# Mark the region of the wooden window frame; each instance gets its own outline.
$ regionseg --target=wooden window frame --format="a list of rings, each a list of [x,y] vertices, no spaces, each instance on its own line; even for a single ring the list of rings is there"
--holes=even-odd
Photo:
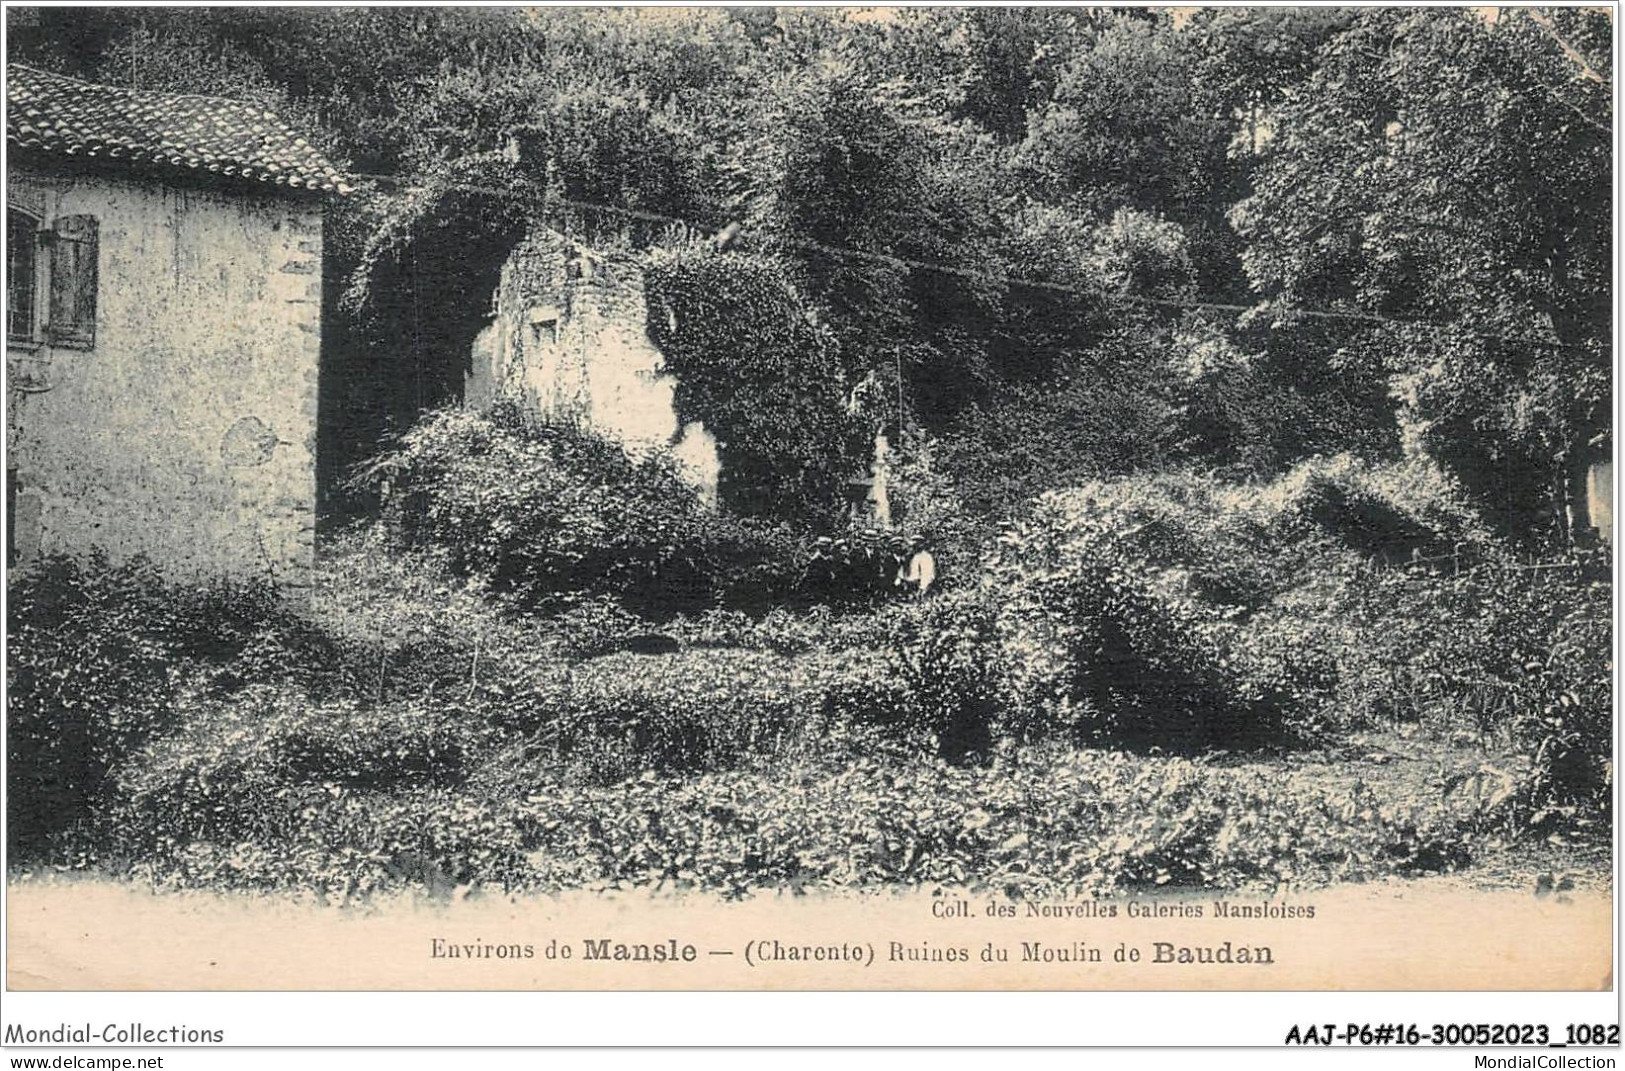
[[[45,343],[45,299],[49,286],[44,218],[40,213],[11,204],[7,209],[7,267],[8,281],[7,348],[37,349]],[[33,223],[31,243],[29,247],[31,284],[29,296],[31,305],[27,332],[14,332],[13,327],[11,296],[11,273],[14,269],[11,221],[14,215],[29,220]]]
[[[7,207],[8,275],[7,348],[13,350],[64,349],[94,350],[99,316],[100,292],[99,268],[100,254],[99,221],[94,215],[59,214],[53,218],[30,207],[11,205]],[[19,217],[32,223],[32,240],[27,249],[31,258],[31,312],[26,332],[14,331],[11,312],[13,256],[19,245],[13,242],[12,222]]]
[[[99,272],[100,248],[98,218],[87,214],[58,214],[51,222],[46,238],[50,255],[47,282],[47,307],[42,330],[49,346],[89,351],[94,349],[99,316],[100,293]]]

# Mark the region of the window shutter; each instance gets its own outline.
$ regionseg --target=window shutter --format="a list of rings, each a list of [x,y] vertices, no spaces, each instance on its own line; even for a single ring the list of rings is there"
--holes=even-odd
[[[48,334],[50,344],[83,349],[94,348],[98,286],[98,221],[94,216],[72,215],[57,218],[52,226]]]

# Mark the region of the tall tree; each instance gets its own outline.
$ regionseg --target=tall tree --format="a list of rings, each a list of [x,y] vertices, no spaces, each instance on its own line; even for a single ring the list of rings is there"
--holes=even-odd
[[[1342,350],[1319,358],[1367,360],[1390,374],[1410,441],[1452,467],[1514,532],[1577,535],[1585,530],[1583,483],[1594,445],[1609,424],[1611,84],[1609,16],[1598,11],[1505,9],[1366,10],[1321,49],[1314,73],[1279,104],[1252,195],[1237,206],[1232,219],[1249,243],[1244,261],[1255,288],[1275,306],[1336,307],[1392,323],[1350,328]]]

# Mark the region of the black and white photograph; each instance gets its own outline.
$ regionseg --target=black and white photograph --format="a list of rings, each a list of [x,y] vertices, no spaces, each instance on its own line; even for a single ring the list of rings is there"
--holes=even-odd
[[[7,292],[5,858],[8,991],[405,990],[1612,990],[1614,986],[1614,8],[1579,6],[940,7],[5,6]],[[78,1029],[71,1018],[9,1027],[7,1046],[229,1044],[203,1021]],[[1595,1028],[1551,1021],[1433,1044],[1618,1044],[1617,1017]],[[1324,1043],[1283,1019],[1260,1044]]]

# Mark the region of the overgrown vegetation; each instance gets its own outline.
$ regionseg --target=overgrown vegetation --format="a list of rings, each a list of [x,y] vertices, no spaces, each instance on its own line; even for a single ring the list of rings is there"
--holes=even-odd
[[[761,259],[691,250],[657,257],[647,267],[648,330],[676,379],[679,421],[699,420],[718,437],[723,476],[720,492],[724,505],[741,514],[829,524],[844,508],[840,485],[851,457],[837,346],[829,332],[812,321],[805,300],[790,286],[782,267]]]
[[[51,813],[56,822],[12,821],[21,858],[104,867],[167,883],[315,889],[339,898],[399,884],[545,889],[585,883],[694,887],[736,894],[763,887],[955,882],[1028,895],[1179,883],[1319,882],[1453,868],[1469,862],[1487,839],[1598,828],[1610,794],[1607,561],[1534,571],[1497,552],[1436,476],[1332,460],[1253,489],[1188,478],[1100,483],[1050,497],[1004,535],[981,583],[921,601],[839,612],[823,607],[755,616],[716,606],[650,620],[611,578],[534,613],[517,587],[506,593],[444,537],[413,551],[379,526],[355,532],[332,548],[309,614],[289,614],[258,589],[172,590],[141,570],[56,564],[13,587],[11,711],[14,814]],[[1232,774],[1213,753],[1319,753],[1356,731],[1417,731],[1461,747],[1422,792],[1306,776],[1301,762]],[[1403,541],[1402,565],[1369,540],[1380,516]],[[646,568],[641,542],[604,540],[631,564]],[[1438,561],[1410,553],[1442,542],[1466,549]],[[482,527],[446,529],[479,543]]]
[[[13,821],[11,829],[42,839],[13,845],[33,858],[95,864],[175,884],[311,888],[340,897],[400,883],[473,883],[511,889],[666,883],[738,893],[761,887],[956,882],[1023,893],[1209,881],[1329,880],[1443,866],[1466,851],[1464,831],[1449,806],[1385,802],[1365,790],[1319,790],[1288,774],[1272,786],[1201,763],[999,743],[992,762],[957,766],[933,757],[945,694],[925,683],[940,671],[872,656],[704,650],[663,657],[655,676],[625,653],[573,661],[558,654],[565,637],[530,619],[500,618],[440,576],[431,627],[396,615],[372,628],[383,603],[355,604],[353,583],[397,585],[406,605],[422,607],[436,596],[418,587],[429,560],[388,563],[358,550],[326,572],[313,619],[298,628],[247,592],[221,590],[197,605],[146,589],[142,606],[171,611],[84,635],[138,635],[144,645],[98,673],[46,687],[70,653],[44,640],[44,629],[20,628],[14,650],[25,667],[12,689],[14,758],[25,769],[44,770],[60,745],[54,727],[20,715],[42,702],[100,711],[98,725],[128,726],[82,755],[56,755],[56,769],[92,758],[100,777],[52,800],[64,821],[53,831]],[[29,583],[21,594],[62,608],[57,622],[118,594],[65,567]],[[113,683],[161,663],[171,678],[159,702]],[[232,620],[237,632],[217,645],[190,646],[200,627]],[[307,675],[310,659],[311,626],[320,627],[326,669]]]
[[[570,426],[543,421],[516,404],[503,403],[481,414],[453,407],[430,414],[353,476],[355,484],[374,489],[384,503],[385,528],[406,545],[441,548],[452,571],[474,578],[531,609],[564,610],[589,597],[608,598],[654,617],[716,605],[760,608],[777,602],[834,604],[869,603],[887,592],[904,550],[901,536],[871,524],[851,522],[828,534],[788,521],[715,510],[704,503],[675,460],[659,450],[631,457],[617,444]],[[784,506],[794,520],[807,520],[792,506]],[[801,499],[801,494],[781,485],[782,495]],[[829,470],[808,483],[828,482]],[[823,512],[837,512],[826,500]]]
[[[659,453],[633,459],[616,444],[568,427],[534,420],[516,405],[502,405],[486,416],[453,408],[424,419],[357,476],[358,481],[382,487],[402,538],[447,548],[453,570],[476,577],[531,604],[559,595],[595,591],[636,599],[663,596],[676,602],[704,600],[720,537],[714,521],[670,458]]]
[[[1593,9],[902,9],[883,19],[837,10],[233,10],[11,9],[10,59],[140,88],[226,93],[280,108],[368,178],[328,223],[324,399],[344,442],[319,454],[349,476],[361,522],[326,539],[309,607],[252,586],[175,587],[144,566],[52,561],[12,580],[8,696],[13,859],[137,874],[162,884],[313,889],[338,899],[390,886],[767,888],[951,883],[1034,896],[1160,885],[1337,882],[1470,866],[1488,844],[1609,832],[1612,562],[1585,481],[1609,449],[1611,22]],[[478,414],[456,404],[501,262],[536,227],[642,258],[650,334],[677,380],[677,409],[718,437],[722,509],[708,509],[661,450],[639,454],[504,405]],[[859,504],[877,433],[887,436],[891,528]],[[1409,741],[1435,765],[1423,777],[1362,765],[1370,740]],[[940,569],[925,596],[899,581],[921,548]]]
[[[1610,413],[1607,211],[1611,117],[1610,21],[1592,9],[1314,10],[910,9],[880,20],[841,10],[710,10],[658,18],[631,11],[256,12],[252,17],[146,8],[12,13],[9,57],[120,85],[239,96],[279,107],[361,174],[388,176],[337,210],[326,246],[328,279],[366,284],[330,338],[356,385],[405,360],[412,388],[350,406],[353,421],[388,416],[374,431],[402,431],[418,410],[452,400],[490,272],[526,226],[539,222],[612,246],[694,248],[696,239],[727,232],[730,256],[685,261],[678,275],[725,299],[737,289],[756,294],[727,319],[770,310],[773,343],[737,370],[791,367],[809,394],[797,444],[812,475],[824,468],[827,349],[834,347],[846,390],[872,372],[892,385],[903,424],[966,432],[1020,391],[1107,364],[1147,417],[1146,428],[1185,424],[1175,441],[1126,462],[1152,468],[1180,444],[1198,461],[1267,476],[1315,453],[1423,448],[1451,471],[1494,525],[1518,542],[1558,546],[1585,535],[1583,482]],[[1054,396],[1047,437],[1071,426],[1108,427],[1121,400],[1081,390]],[[722,323],[680,319],[676,347],[695,368],[738,349]],[[740,435],[731,449],[806,499],[815,486],[758,436]],[[787,281],[829,337],[815,344],[771,298]],[[438,304],[413,333],[389,332],[399,290]],[[1091,463],[1099,477],[1126,463],[1110,444]],[[1184,379],[1154,388],[1171,358]],[[1064,445],[1033,443],[1035,457],[1064,452]]]

